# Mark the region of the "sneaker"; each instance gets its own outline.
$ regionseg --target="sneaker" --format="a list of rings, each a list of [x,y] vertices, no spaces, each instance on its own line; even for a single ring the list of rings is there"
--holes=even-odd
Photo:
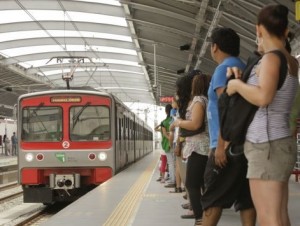
[[[169,180],[170,178],[169,172],[166,177],[166,180]]]
[[[195,219],[195,223],[194,226],[201,226],[202,224],[202,218],[198,218],[200,219]]]
[[[184,209],[190,209],[191,206],[190,203],[184,203],[186,204],[182,204],[181,207]]]
[[[161,181],[161,177],[160,177],[155,181],[160,182]]]
[[[195,215],[193,214],[185,214],[180,216],[182,217],[180,218],[185,219],[195,219]]]

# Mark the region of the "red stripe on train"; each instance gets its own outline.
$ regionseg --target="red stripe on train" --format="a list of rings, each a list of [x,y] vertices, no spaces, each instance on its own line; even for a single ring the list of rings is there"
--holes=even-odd
[[[21,185],[26,185],[49,184],[49,175],[52,174],[76,174],[74,173],[80,174],[82,184],[99,184],[109,179],[113,176],[112,173],[112,169],[109,167],[103,167],[101,168],[96,168],[86,169],[74,168],[52,169],[46,169],[26,168],[21,170]]]
[[[72,149],[72,151],[74,151],[84,149],[93,149],[97,150],[102,149],[108,149],[112,147],[112,141],[95,142],[89,141],[87,142],[69,142],[70,144],[69,148],[65,149],[67,151],[68,149]],[[21,148],[25,150],[34,150],[57,149],[61,150],[63,147],[62,142],[21,142]]]

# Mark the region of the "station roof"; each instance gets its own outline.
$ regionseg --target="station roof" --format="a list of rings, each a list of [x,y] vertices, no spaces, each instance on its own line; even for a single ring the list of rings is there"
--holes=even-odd
[[[155,104],[159,102],[159,96],[173,96],[175,91],[175,81],[186,74],[192,69],[197,68],[208,74],[212,73],[216,65],[211,58],[208,46],[210,31],[217,26],[230,27],[237,31],[241,38],[241,56],[244,61],[255,48],[255,26],[257,12],[264,6],[271,3],[278,3],[286,5],[290,10],[289,29],[297,35],[292,44],[293,49],[299,49],[299,40],[300,28],[295,19],[295,3],[291,0],[119,0],[8,0],[0,2],[0,107],[0,116],[4,108],[11,109],[20,94],[35,91],[46,90],[52,88],[66,86],[65,82],[62,78],[62,74],[74,76],[69,86],[89,86],[112,93],[125,102],[137,102]]]

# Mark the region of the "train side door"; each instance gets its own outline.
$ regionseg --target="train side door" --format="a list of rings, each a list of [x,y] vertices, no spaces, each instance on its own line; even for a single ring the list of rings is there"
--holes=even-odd
[[[124,165],[122,155],[123,149],[122,151],[123,141],[123,129],[124,117],[121,109],[117,107],[116,119],[116,147],[115,151],[116,165],[116,170],[118,171]]]

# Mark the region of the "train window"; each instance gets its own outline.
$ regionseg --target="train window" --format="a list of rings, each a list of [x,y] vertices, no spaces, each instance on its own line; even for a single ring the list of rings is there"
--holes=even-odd
[[[70,139],[73,141],[103,141],[111,139],[110,122],[110,115],[109,108],[105,106],[92,106],[87,105],[83,106],[75,106],[70,108]]]
[[[62,140],[62,108],[58,107],[36,106],[38,107],[27,107],[22,109],[22,126],[21,124],[22,131],[21,136],[21,140],[28,142],[56,142]]]

